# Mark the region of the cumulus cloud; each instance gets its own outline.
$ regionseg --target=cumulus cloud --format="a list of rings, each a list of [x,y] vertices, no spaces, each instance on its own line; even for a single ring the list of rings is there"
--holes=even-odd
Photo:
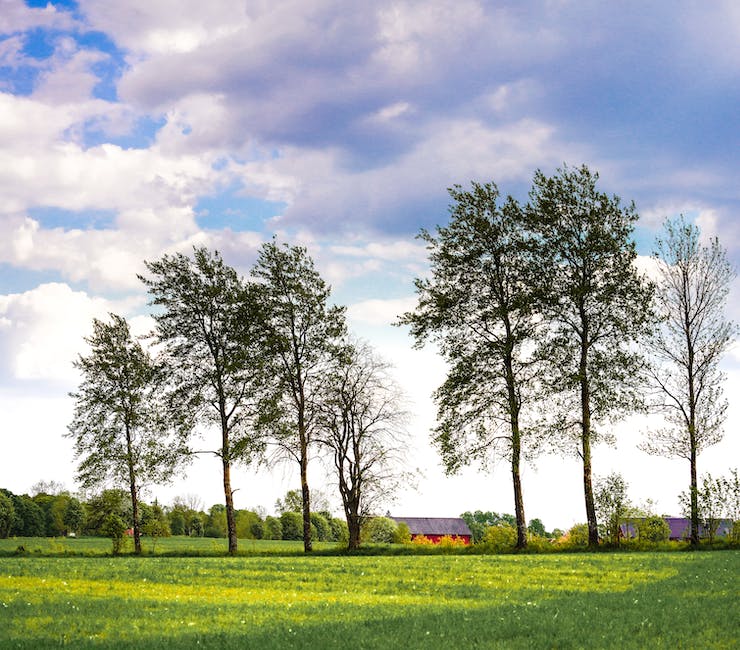
[[[78,354],[85,350],[83,337],[91,332],[91,324],[94,317],[105,319],[110,311],[124,310],[124,314],[135,305],[129,301],[116,302],[75,291],[65,284],[49,283],[23,293],[0,296],[0,381],[3,385],[15,381],[31,381],[56,382],[69,386],[74,385],[78,375],[72,364]]]

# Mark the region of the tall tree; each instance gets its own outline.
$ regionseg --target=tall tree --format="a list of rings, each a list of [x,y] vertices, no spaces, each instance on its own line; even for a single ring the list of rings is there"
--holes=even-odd
[[[401,392],[389,372],[391,367],[376,355],[367,343],[349,343],[344,352],[329,373],[329,381],[325,391],[325,398],[320,407],[318,442],[329,450],[335,470],[349,532],[348,549],[359,548],[361,526],[366,517],[376,510],[382,501],[393,497],[394,492],[408,476],[402,468],[406,447],[405,423],[406,415],[401,406]]]
[[[527,544],[527,526],[524,509],[520,467],[527,432],[523,422],[526,406],[534,401],[534,371],[527,347],[531,348],[537,327],[537,284],[525,215],[517,202],[510,196],[499,206],[499,191],[494,183],[474,184],[469,192],[457,185],[449,190],[453,202],[449,226],[437,228],[435,235],[423,230],[420,236],[427,244],[431,268],[431,278],[415,280],[418,302],[416,309],[400,317],[400,323],[410,325],[418,347],[430,339],[437,342],[450,367],[446,380],[435,393],[438,410],[438,424],[434,431],[434,442],[439,450],[448,473],[453,473],[472,460],[478,460],[485,466],[496,453],[502,453],[510,463],[517,528],[517,546],[522,549]]]
[[[656,391],[653,405],[665,417],[666,427],[651,432],[642,447],[651,454],[688,459],[690,466],[690,512],[692,545],[699,543],[699,511],[698,506],[697,459],[701,451],[721,440],[728,402],[722,396],[723,373],[719,369],[719,362],[737,333],[736,325],[725,318],[724,311],[735,273],[718,238],[712,238],[707,245],[701,244],[699,228],[681,218],[664,222],[664,236],[658,239],[655,255],[658,267],[657,310],[662,321],[648,341],[648,351],[652,362],[649,366],[650,379]]]
[[[633,204],[623,208],[619,198],[596,190],[597,175],[584,166],[580,168],[561,168],[552,178],[536,171],[530,196],[530,214],[539,238],[540,274],[544,288],[543,314],[548,327],[548,336],[542,347],[542,358],[548,363],[547,390],[557,413],[556,430],[566,434],[567,444],[582,458],[584,493],[590,546],[598,545],[598,529],[592,482],[592,445],[605,436],[595,425],[617,419],[640,405],[639,376],[643,358],[635,352],[635,344],[648,330],[652,321],[651,303],[653,287],[642,278],[635,267],[636,251],[632,233],[638,216]]]
[[[309,458],[317,423],[318,408],[322,395],[325,373],[345,331],[344,308],[329,304],[330,290],[314,267],[313,261],[304,247],[277,244],[275,239],[263,245],[252,273],[260,282],[265,348],[270,364],[270,374],[275,380],[272,424],[278,448],[299,465],[301,486],[304,548],[307,553],[312,550],[308,469]]]
[[[88,356],[80,356],[74,365],[81,371],[82,379],[77,392],[70,395],[75,399],[74,416],[67,435],[74,440],[76,457],[81,459],[76,476],[84,488],[106,485],[108,481],[128,487],[133,508],[133,534],[136,553],[141,553],[139,505],[139,495],[143,482],[164,482],[171,476],[179,457],[180,446],[176,438],[168,437],[164,424],[159,396],[164,377],[163,369],[131,334],[128,323],[121,316],[110,314],[110,324],[94,318],[92,335],[85,339],[91,347]]]
[[[148,288],[152,305],[162,309],[155,314],[158,341],[164,344],[170,378],[169,406],[171,412],[182,419],[181,425],[193,432],[195,423],[215,424],[220,432],[220,447],[206,452],[216,455],[221,460],[229,552],[234,555],[238,546],[231,479],[231,466],[237,462],[249,463],[261,454],[263,446],[255,432],[254,424],[262,379],[261,351],[254,287],[240,278],[234,269],[225,263],[219,253],[196,247],[192,258],[181,254],[165,255],[158,261],[145,263],[151,277],[139,277]]]

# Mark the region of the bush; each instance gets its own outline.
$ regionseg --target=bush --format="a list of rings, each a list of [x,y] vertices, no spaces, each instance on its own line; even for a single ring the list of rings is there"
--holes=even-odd
[[[584,523],[582,524],[577,524],[570,528],[568,532],[567,532],[563,541],[564,545],[571,547],[584,547],[588,546],[588,525]]]
[[[657,516],[653,516],[647,518],[638,524],[638,533],[640,541],[657,542],[663,542],[668,540],[670,536],[670,528],[668,524],[663,518]]]
[[[466,546],[465,541],[461,538],[457,536],[445,535],[440,540],[438,545],[443,551],[447,551]]]
[[[264,521],[263,528],[263,539],[270,540],[282,540],[283,536],[283,532],[281,520],[272,516],[267,516]]]
[[[332,541],[343,543],[347,543],[349,538],[348,526],[345,520],[337,518],[330,518],[329,524],[331,529]]]
[[[398,526],[394,520],[384,517],[375,517],[367,521],[363,528],[362,533],[363,541],[375,543],[393,543]]]
[[[402,522],[397,525],[396,532],[394,536],[394,543],[407,544],[411,543],[411,535],[410,530],[407,524]]]
[[[121,517],[115,514],[112,513],[108,514],[101,527],[101,533],[112,539],[113,553],[116,556],[122,549],[124,542],[127,528],[125,523]]]
[[[431,540],[422,534],[420,535],[416,535],[413,539],[411,543],[422,546],[429,546],[435,543]]]
[[[480,543],[487,551],[495,552],[499,552],[512,550],[515,546],[517,538],[517,532],[515,528],[508,524],[494,525],[487,528]]]
[[[317,541],[331,541],[331,528],[329,522],[326,517],[318,513],[311,513],[310,517],[311,519],[313,539]]]
[[[303,519],[301,513],[297,512],[285,512],[280,516],[280,520],[282,531],[282,539],[295,541],[296,540],[303,540]]]

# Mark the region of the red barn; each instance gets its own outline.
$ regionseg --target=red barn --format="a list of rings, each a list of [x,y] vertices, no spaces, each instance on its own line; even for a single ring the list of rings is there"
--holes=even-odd
[[[422,535],[436,544],[445,536],[455,537],[463,540],[465,544],[470,544],[472,540],[472,534],[468,526],[462,518],[430,518],[408,517],[391,517],[397,523],[405,523],[408,527],[410,531],[412,540],[416,537]]]

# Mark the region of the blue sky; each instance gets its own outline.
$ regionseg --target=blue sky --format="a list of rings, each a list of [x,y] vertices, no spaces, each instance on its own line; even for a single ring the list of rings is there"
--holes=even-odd
[[[349,306],[352,327],[393,360],[414,406],[414,454],[425,472],[418,492],[400,495],[398,515],[453,515],[470,508],[512,510],[504,466],[489,475],[471,471],[455,479],[444,479],[426,440],[434,416],[429,396],[445,370],[432,351],[411,351],[408,336],[387,324],[413,304],[412,279],[426,270],[424,248],[413,238],[420,228],[446,222],[449,185],[494,180],[503,192],[525,199],[534,171],[584,163],[601,173],[602,188],[636,204],[641,217],[637,234],[640,251],[646,255],[663,218],[685,213],[708,235],[719,235],[736,266],[740,258],[740,119],[740,9],[735,1],[586,3],[555,0],[532,2],[484,2],[476,0],[379,1],[359,4],[329,0],[305,1],[85,0],[53,3],[0,0],[0,384],[13,450],[24,458],[30,449],[49,449],[32,469],[5,453],[0,463],[1,485],[22,492],[38,479],[59,479],[72,488],[71,445],[63,437],[76,377],[69,363],[80,351],[92,318],[115,309],[147,329],[146,297],[136,277],[146,259],[204,244],[220,250],[228,261],[246,273],[262,243],[276,233],[284,240],[307,245],[339,301]],[[685,484],[682,465],[644,457],[635,447],[639,422],[625,425],[618,449],[598,452],[596,474],[619,469],[633,485],[634,499],[657,498],[663,510],[676,512],[675,496]],[[544,458],[525,486],[529,514],[557,526],[584,519],[576,465],[555,497],[545,488],[563,467],[560,459]],[[273,496],[293,486],[289,468],[281,476],[244,469],[242,506],[272,506]],[[706,454],[706,468],[721,474],[738,455],[736,427],[729,426],[726,442]],[[209,468],[192,470],[208,502],[218,501],[218,476]],[[740,386],[736,351],[727,357],[728,393]],[[314,481],[321,486],[325,472],[317,462]],[[737,320],[736,290],[729,309]]]

